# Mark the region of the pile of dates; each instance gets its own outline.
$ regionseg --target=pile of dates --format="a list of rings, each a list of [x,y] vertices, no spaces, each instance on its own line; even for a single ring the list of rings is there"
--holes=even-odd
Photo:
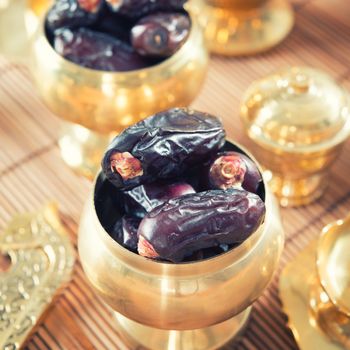
[[[56,0],[46,16],[46,34],[52,46],[60,55],[73,62],[88,68],[106,71],[128,71],[140,69],[154,65],[173,55],[185,42],[188,37],[191,26],[191,21],[183,6],[186,0]]]
[[[219,119],[209,114],[183,108],[175,108],[154,115],[126,129],[111,142],[103,157],[102,164],[101,184],[95,188],[95,205],[100,221],[112,238],[129,250],[148,258],[173,262],[191,261],[205,259],[227,251],[241,243],[257,230],[265,219],[264,188],[261,175],[255,163],[236,146],[225,141],[225,131]]]

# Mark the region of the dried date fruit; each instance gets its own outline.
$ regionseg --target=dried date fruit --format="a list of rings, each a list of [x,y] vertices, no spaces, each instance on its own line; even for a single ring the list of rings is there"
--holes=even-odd
[[[146,67],[149,64],[141,57],[127,44],[106,34],[100,33],[85,28],[81,28],[76,30],[67,29],[56,32],[54,38],[54,49],[61,55],[67,59],[82,66],[93,69],[107,71],[128,71]]]
[[[112,141],[104,155],[102,162],[102,169],[107,178],[119,189],[128,190],[140,185],[160,180],[173,178],[182,174],[186,170],[207,160],[222,147],[225,142],[225,132],[219,119],[211,115],[185,108],[176,108],[158,113],[127,128]]]
[[[217,155],[212,162],[209,168],[209,175],[208,173],[210,188],[216,189],[226,189],[234,187],[239,188],[241,187],[250,192],[257,193],[259,186],[262,182],[262,177],[255,163],[249,158],[243,154],[236,152],[222,152]]]
[[[181,182],[176,183],[154,183],[142,185],[136,187],[129,191],[125,191],[125,197],[126,211],[130,213],[134,213],[139,216],[143,217],[146,213],[150,211],[159,205],[172,198],[180,197],[180,196],[191,193],[195,193],[195,192],[191,185]]]
[[[117,221],[113,228],[111,233],[111,237],[124,247],[132,251],[136,252],[137,250],[138,239],[137,232],[140,223],[140,219],[125,215],[121,219]]]
[[[74,28],[77,27],[90,25],[94,23],[97,19],[99,15],[100,10],[103,5],[102,0],[56,0],[52,7],[47,13],[46,22],[48,29],[52,31],[66,27]]]
[[[107,3],[113,11],[128,17],[133,18],[139,18],[151,13],[162,11],[178,11],[183,10],[183,6],[187,0],[106,0]]]
[[[188,37],[191,24],[188,15],[177,13],[157,13],[141,18],[131,30],[131,41],[134,48],[139,54],[145,56],[168,57],[174,54],[184,43]]]
[[[141,221],[138,231],[139,240],[138,245],[139,254],[148,258],[169,260],[173,262],[179,262],[195,251],[205,248],[215,247],[221,244],[233,244],[240,243],[247,239],[259,226],[263,222],[265,214],[265,206],[263,201],[256,195],[247,191],[238,189],[230,189],[228,190],[214,190],[187,195],[170,200],[152,210]]]

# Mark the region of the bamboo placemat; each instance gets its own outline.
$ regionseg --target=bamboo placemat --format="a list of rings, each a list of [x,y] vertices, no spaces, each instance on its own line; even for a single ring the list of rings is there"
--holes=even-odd
[[[54,197],[59,204],[62,219],[76,248],[77,227],[83,204],[91,187],[91,183],[79,177],[63,163],[60,157],[57,141],[60,121],[42,104],[31,82],[30,75],[26,68],[9,62],[0,56],[0,229],[4,228],[14,213],[35,210]],[[308,65],[325,70],[350,90],[350,2],[346,0],[293,0],[296,13],[296,25],[290,36],[278,47],[267,53],[247,58],[229,58],[213,57],[205,85],[193,107],[222,116],[230,137],[249,147],[249,143],[243,132],[238,116],[239,100],[251,81],[286,65]],[[285,248],[278,271],[270,286],[255,304],[247,329],[238,343],[229,345],[224,349],[298,349],[293,337],[286,325],[287,319],[282,311],[277,288],[278,276],[285,264],[312,239],[316,237],[326,223],[345,216],[350,211],[350,178],[348,174],[350,167],[350,142],[347,142],[341,157],[332,169],[329,187],[325,195],[315,203],[304,208],[282,210],[286,239]],[[126,349],[119,337],[108,309],[94,293],[89,286],[78,261],[73,279],[26,345],[26,349],[108,349]]]

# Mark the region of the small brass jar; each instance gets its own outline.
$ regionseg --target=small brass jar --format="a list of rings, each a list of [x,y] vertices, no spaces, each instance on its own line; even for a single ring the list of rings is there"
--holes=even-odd
[[[253,143],[254,153],[263,166],[267,169],[272,191],[278,196],[281,206],[295,206],[307,204],[320,197],[323,193],[329,180],[328,175],[330,167],[336,159],[345,141],[350,136],[350,102],[348,93],[329,76],[321,71],[306,67],[291,67],[253,82],[244,95],[240,111],[242,120],[246,130]]]
[[[250,311],[250,306],[263,292],[276,269],[283,246],[284,236],[277,203],[265,183],[265,193],[266,215],[264,223],[245,241],[239,246],[213,258],[195,262],[173,264],[148,259],[129,251],[114,241],[101,225],[101,209],[99,213],[94,199],[104,182],[101,175],[96,178],[93,190],[84,208],[79,229],[78,245],[79,253],[83,268],[95,291],[113,310],[116,318],[118,331],[122,334],[127,344],[134,349],[140,347],[155,350],[173,349],[178,350],[201,350],[216,349],[228,341],[240,331],[246,322]],[[232,144],[226,142],[226,150],[232,149]]]
[[[231,56],[256,54],[256,53],[267,50],[281,42],[289,33],[293,27],[294,17],[292,9],[287,0],[193,0],[190,2],[204,29],[208,47],[211,52],[218,54]]]
[[[159,64],[143,69],[125,72],[111,72],[89,69],[76,64],[67,60],[54,51],[45,34],[44,21],[42,21],[32,43],[32,58],[31,67],[40,95],[49,108],[59,117],[72,123],[65,130],[60,143],[63,157],[67,163],[89,176],[94,177],[99,167],[99,161],[108,142],[111,133],[118,133],[126,127],[152,114],[172,107],[189,105],[197,95],[203,83],[207,71],[208,57],[202,33],[195,17],[190,15],[192,24],[188,39],[182,47],[173,55]]]

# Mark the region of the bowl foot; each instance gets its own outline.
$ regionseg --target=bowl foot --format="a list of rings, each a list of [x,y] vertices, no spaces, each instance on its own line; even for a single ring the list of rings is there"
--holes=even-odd
[[[207,350],[216,349],[231,340],[241,332],[246,324],[252,307],[248,307],[246,310],[232,318],[223,322],[206,328],[191,330],[164,330],[146,326],[131,320],[116,312],[114,314],[118,325],[118,329],[127,345],[134,349],[138,348],[154,350]]]
[[[219,1],[195,0],[192,6],[194,13],[198,12],[201,24],[205,30],[205,36],[210,51],[217,54],[234,56],[237,55],[249,55],[264,51],[269,49],[281,42],[289,33],[293,27],[294,19],[293,11],[287,0],[274,0],[260,1],[258,6],[229,7],[221,6]],[[218,5],[214,5],[217,1]]]
[[[270,187],[277,197],[279,201],[281,206],[286,207],[296,207],[309,204],[317,199],[322,196],[328,184],[327,177],[325,173],[321,173],[319,174],[315,174],[308,177],[301,178],[297,179],[287,179],[284,177],[277,174],[271,174],[267,176],[271,178],[268,182]]]
[[[103,153],[107,147],[110,139],[109,135],[100,134],[77,124],[68,123],[64,123],[62,127],[59,142],[62,157],[65,162],[80,175],[84,176],[92,180],[100,168],[100,164]]]

